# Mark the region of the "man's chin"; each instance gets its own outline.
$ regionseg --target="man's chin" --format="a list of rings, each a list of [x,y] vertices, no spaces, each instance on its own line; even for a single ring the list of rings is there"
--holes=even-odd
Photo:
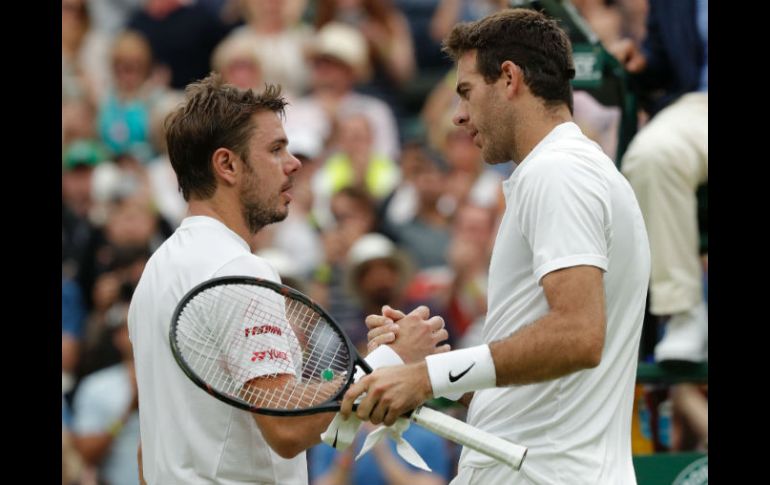
[[[275,223],[280,222],[284,220],[288,217],[289,209],[288,211],[288,206],[286,206],[280,211],[276,212],[276,213],[273,219],[272,223]]]
[[[494,165],[506,162],[510,160],[507,157],[499,155],[500,154],[489,153],[485,151],[482,151],[482,158],[485,163],[490,165]]]

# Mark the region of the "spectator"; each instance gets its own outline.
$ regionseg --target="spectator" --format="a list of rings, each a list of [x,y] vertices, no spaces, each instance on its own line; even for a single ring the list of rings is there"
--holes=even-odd
[[[250,89],[261,90],[265,81],[259,58],[256,54],[252,42],[242,36],[229,36],[218,45],[213,54],[211,63],[214,70],[222,74],[223,79],[226,83],[234,85],[242,89]]]
[[[106,152],[97,143],[87,140],[79,140],[66,147],[62,157],[62,269],[63,277],[77,279],[82,288],[82,266],[91,257],[90,250],[91,241],[94,235],[95,228],[90,220],[93,205],[92,192],[92,181],[94,168],[104,161]]]
[[[128,337],[127,317],[128,305],[124,303],[119,303],[111,308],[107,324],[111,334],[113,344],[121,355],[121,363],[86,376],[81,383],[75,395],[74,408],[74,443],[87,464],[98,468],[100,481],[115,485],[135,485],[139,482],[137,461],[137,451],[139,444],[138,402],[131,344]]]
[[[350,249],[357,240],[364,235],[375,230],[377,222],[375,204],[371,197],[360,188],[347,187],[333,195],[331,201],[331,210],[336,224],[323,230],[322,237],[324,252],[324,261],[314,272],[310,296],[321,304],[353,339],[365,338],[365,328],[362,328],[360,319],[361,309],[359,303],[351,299],[345,284],[345,266]]]
[[[153,61],[151,47],[142,35],[135,32],[127,31],[117,37],[112,49],[112,63],[113,85],[99,103],[97,124],[100,138],[115,156],[129,153],[146,163],[152,158],[153,154],[150,142],[149,123],[149,112],[161,93],[160,89],[151,78]]]
[[[85,0],[62,0],[62,103],[66,104],[72,101],[95,102],[99,93],[99,87],[104,81],[104,69],[102,65],[106,54],[102,46],[109,43],[105,36],[91,27],[90,7]]]
[[[490,260],[497,227],[497,217],[495,208],[482,207],[467,203],[460,206],[455,213],[452,225],[452,239],[447,253],[447,257],[452,274],[448,300],[447,324],[451,329],[450,334],[459,342],[459,347],[468,347],[481,343],[480,336],[475,333],[483,324],[487,311],[487,294]]]
[[[141,9],[146,0],[87,0],[88,7],[92,13],[92,17],[94,28],[106,34],[111,38],[114,38],[124,30],[127,23],[132,14]]]
[[[315,212],[322,226],[328,223],[328,206],[330,197],[344,187],[357,187],[362,189],[377,201],[381,201],[396,187],[400,180],[400,170],[396,163],[384,154],[377,152],[374,143],[374,132],[369,120],[364,113],[355,113],[341,116],[336,120],[332,141],[331,156],[327,158],[314,177],[313,186],[315,197]]]
[[[349,25],[363,34],[367,44],[369,61],[374,70],[370,80],[358,87],[361,92],[374,96],[386,102],[394,111],[398,118],[402,118],[405,114],[404,108],[401,103],[400,91],[413,78],[416,71],[415,51],[408,21],[401,11],[393,5],[392,0],[320,0],[316,11],[315,26],[319,30],[333,21]]]
[[[439,0],[431,22],[430,29],[431,35],[435,41],[441,42],[447,35],[455,24],[459,22],[475,21],[508,6],[508,0]]]
[[[86,316],[86,310],[80,289],[74,280],[62,277],[62,395],[69,393],[74,386],[74,375],[79,360],[80,344],[84,331]]]
[[[356,85],[368,77],[370,70],[366,42],[361,33],[347,25],[336,22],[330,22],[317,33],[312,42],[310,51],[311,69],[311,87],[308,95],[299,99],[287,106],[286,125],[289,131],[311,130],[325,141],[330,137],[334,120],[341,116],[356,113],[364,113],[370,121],[374,138],[374,150],[394,160],[398,158],[399,144],[399,137],[397,125],[392,111],[387,104],[376,98],[355,92]]]
[[[417,207],[414,217],[406,223],[391,227],[394,238],[407,253],[418,268],[423,269],[446,266],[446,251],[450,241],[449,221],[447,215],[440,210],[439,202],[446,189],[447,172],[448,168],[445,161],[439,156],[423,151],[422,155],[417,157],[412,168],[412,175],[413,185],[416,190]]]
[[[154,58],[164,72],[163,76],[168,80],[168,84],[172,89],[183,90],[188,83],[205,77],[210,71],[210,58],[215,47],[227,34],[233,26],[225,24],[219,16],[208,7],[199,2],[191,2],[184,0],[145,0],[143,9],[134,13],[129,20],[127,27],[142,34],[150,44]]]
[[[384,235],[376,233],[368,233],[358,238],[351,247],[346,256],[344,277],[348,297],[352,297],[360,306],[361,311],[357,319],[359,326],[348,334],[362,353],[366,353],[366,328],[359,324],[365,320],[367,315],[381,313],[383,305],[407,309],[407,313],[423,304],[429,307],[432,315],[439,310],[435,302],[410,300],[405,291],[414,271],[413,265],[407,254],[397,248],[393,242]]]
[[[644,105],[652,118],[633,139],[622,160],[622,170],[634,189],[645,219],[650,242],[652,265],[650,292],[650,313],[662,319],[667,318],[664,337],[655,348],[655,358],[658,362],[673,360],[700,362],[707,360],[708,318],[703,289],[703,273],[700,259],[696,188],[708,180],[708,1],[693,0],[678,2],[650,0],[646,40],[640,48],[630,39],[624,39],[612,47],[612,51],[634,76],[643,97]]]
[[[233,30],[225,40],[239,43],[249,47],[257,58],[265,83],[280,84],[290,97],[302,96],[308,88],[309,68],[305,55],[313,35],[312,29],[304,23],[300,22],[296,15],[297,7],[305,4],[307,0],[295,1],[273,0],[241,0],[242,15],[247,23]]]
[[[145,167],[152,200],[163,220],[167,221],[174,230],[181,222],[187,213],[188,205],[181,195],[177,178],[169,159],[166,145],[164,121],[166,117],[183,99],[180,92],[175,91],[167,91],[155,104],[150,113],[150,138],[152,142],[154,151],[159,154]]]

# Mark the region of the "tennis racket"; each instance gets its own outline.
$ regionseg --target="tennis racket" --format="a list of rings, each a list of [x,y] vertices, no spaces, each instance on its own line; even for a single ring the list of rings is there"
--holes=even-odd
[[[319,305],[295,289],[256,277],[215,277],[195,287],[186,294],[175,309],[170,328],[170,344],[175,359],[186,375],[198,386],[219,400],[249,412],[278,416],[292,416],[339,411],[341,398],[354,379],[356,365],[368,374],[372,371],[336,322]],[[527,448],[482,431],[466,423],[426,407],[419,407],[408,416],[412,421],[445,438],[487,455],[518,470],[526,456]]]

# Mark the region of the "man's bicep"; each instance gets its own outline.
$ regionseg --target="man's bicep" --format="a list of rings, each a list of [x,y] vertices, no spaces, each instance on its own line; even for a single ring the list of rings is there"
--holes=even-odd
[[[551,311],[574,315],[578,317],[591,317],[604,319],[604,293],[603,270],[598,267],[589,265],[579,265],[549,272],[542,279],[542,286]]]
[[[606,322],[604,285],[603,280],[603,270],[595,266],[579,265],[554,271],[545,275],[542,280],[543,289],[549,305],[550,312],[561,316],[571,323],[579,327],[584,342],[599,353],[599,359],[603,348]]]

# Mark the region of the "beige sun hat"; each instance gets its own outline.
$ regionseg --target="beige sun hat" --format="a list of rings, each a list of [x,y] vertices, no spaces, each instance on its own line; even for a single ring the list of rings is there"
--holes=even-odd
[[[401,250],[387,237],[378,233],[369,233],[360,237],[351,247],[348,253],[346,261],[347,265],[345,277],[345,285],[350,294],[360,297],[358,281],[366,263],[377,260],[385,260],[393,263],[398,270],[400,276],[399,287],[404,288],[409,282],[413,273],[413,266],[408,256]]]
[[[310,47],[310,57],[317,57],[327,56],[338,60],[351,67],[359,82],[367,80],[371,74],[368,46],[364,36],[357,30],[347,24],[339,22],[329,22],[318,31]]]

